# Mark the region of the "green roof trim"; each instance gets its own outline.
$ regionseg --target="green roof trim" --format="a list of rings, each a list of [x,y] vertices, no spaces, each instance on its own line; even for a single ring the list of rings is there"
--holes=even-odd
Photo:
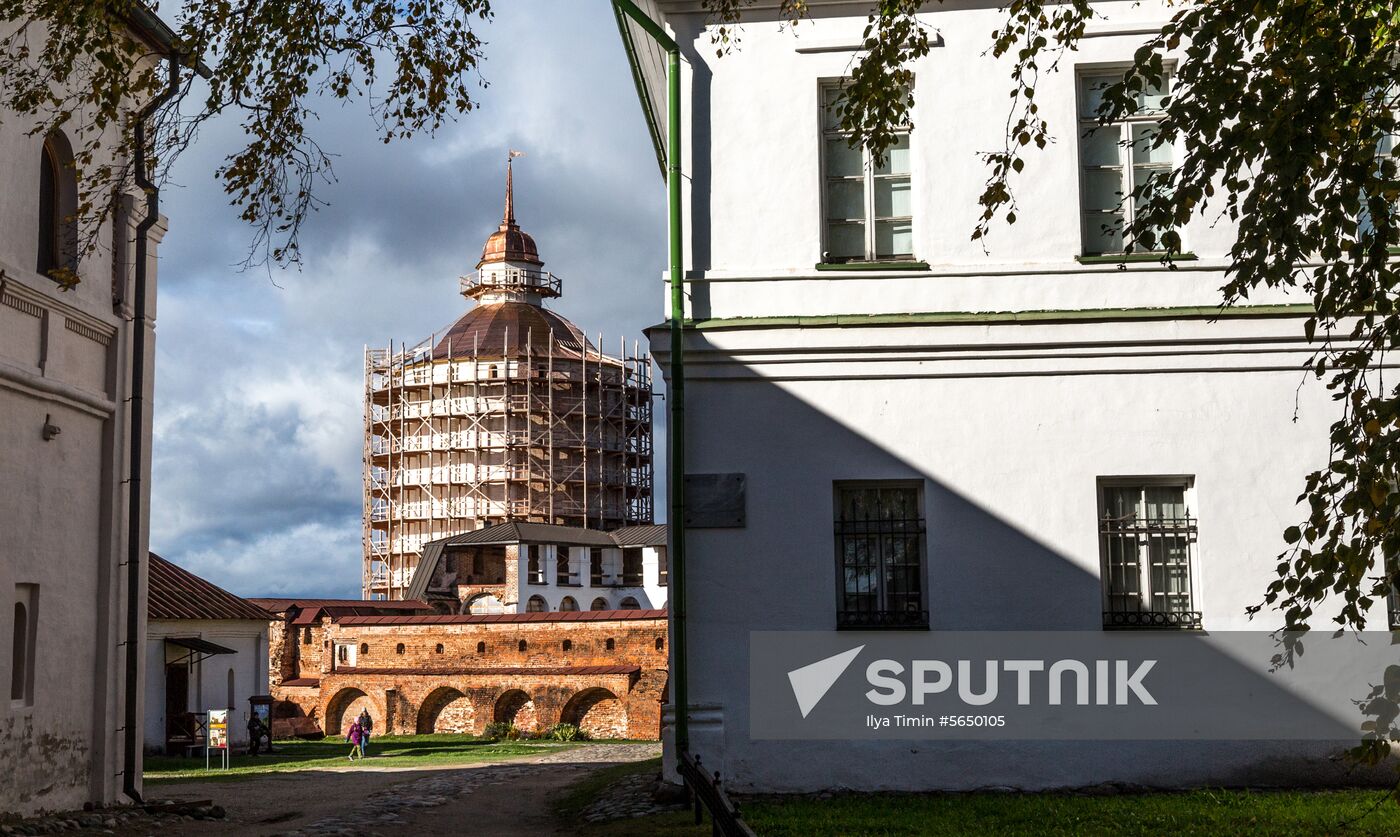
[[[965,325],[1135,321],[1186,319],[1196,320],[1257,318],[1306,317],[1315,314],[1311,303],[1237,306],[1228,307],[1196,306],[1149,308],[1040,310],[1024,311],[899,313],[893,314],[720,318],[685,322],[685,327],[694,331],[780,327],[841,327]],[[647,331],[665,329],[668,325],[662,322]]]
[[[855,261],[853,262],[843,262],[817,263],[814,268],[819,271],[926,271],[930,268],[927,262],[919,261]]]
[[[1082,264],[1105,264],[1151,262],[1160,262],[1167,261],[1166,253],[1129,253],[1094,255],[1084,255],[1076,256],[1075,260]],[[1199,258],[1193,253],[1176,253],[1171,256],[1170,262],[1183,261],[1195,261]]]
[[[665,146],[658,125],[653,101],[642,74],[634,42],[627,24],[627,19],[621,8],[614,3],[613,8],[619,32],[647,127],[653,146],[663,180],[667,178],[667,163]]]

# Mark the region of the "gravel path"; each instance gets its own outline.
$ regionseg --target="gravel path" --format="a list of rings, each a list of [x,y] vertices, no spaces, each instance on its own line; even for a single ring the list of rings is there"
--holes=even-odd
[[[552,804],[561,792],[597,767],[658,757],[660,743],[618,743],[598,742],[536,757],[431,769],[357,767],[353,770],[327,770],[267,774],[227,782],[190,782],[152,787],[153,795],[171,799],[212,799],[228,811],[225,821],[178,821],[160,829],[160,835],[246,834],[321,837],[328,835],[485,834],[506,837],[573,833],[553,820]]]

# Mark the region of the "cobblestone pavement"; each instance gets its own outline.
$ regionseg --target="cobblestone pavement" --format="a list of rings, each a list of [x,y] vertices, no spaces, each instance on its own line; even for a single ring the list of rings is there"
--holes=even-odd
[[[193,783],[160,787],[162,795],[213,798],[227,809],[227,819],[217,822],[177,822],[159,830],[160,835],[250,834],[289,837],[327,837],[331,835],[466,834],[539,835],[572,833],[553,819],[552,802],[591,770],[605,765],[649,759],[660,755],[660,743],[621,743],[597,742],[535,757],[433,770],[363,768],[355,771],[314,771],[265,775],[231,782]]]
[[[583,819],[589,822],[598,822],[684,810],[687,806],[683,803],[670,804],[656,801],[655,794],[659,780],[657,776],[649,774],[634,774],[623,778],[608,787],[599,795],[598,799],[583,812]]]

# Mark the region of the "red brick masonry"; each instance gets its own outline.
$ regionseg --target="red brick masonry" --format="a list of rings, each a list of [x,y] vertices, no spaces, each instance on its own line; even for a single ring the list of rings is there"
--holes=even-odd
[[[274,734],[283,735],[318,732],[336,736],[366,707],[374,720],[376,733],[482,732],[487,722],[510,722],[525,730],[545,729],[560,722],[574,723],[595,737],[659,738],[661,705],[666,693],[668,656],[666,611],[658,610],[557,612],[491,615],[337,614],[334,608],[322,609],[317,620],[309,623],[296,604],[289,604],[273,625],[270,640],[272,695],[280,701],[274,714]]]

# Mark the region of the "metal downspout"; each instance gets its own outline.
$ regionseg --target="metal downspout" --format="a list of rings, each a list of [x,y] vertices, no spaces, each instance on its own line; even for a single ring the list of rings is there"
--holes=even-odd
[[[148,177],[146,150],[146,123],[155,112],[177,94],[179,83],[179,56],[172,54],[166,57],[169,75],[166,89],[138,113],[134,131],[135,146],[134,181],[146,195],[146,216],[137,226],[134,252],[131,395],[129,449],[127,556],[125,716],[123,792],[135,802],[143,801],[136,781],[141,719],[137,717],[140,690],[139,665],[143,639],[141,631],[141,568],[144,562],[142,546],[144,447],[145,404],[148,270],[148,234],[159,218],[159,190]]]
[[[681,181],[680,53],[678,44],[653,20],[639,9],[632,0],[613,0],[614,8],[632,19],[667,52],[667,166],[670,312],[668,325],[670,340],[670,378],[668,392],[668,447],[670,558],[671,566],[669,606],[671,611],[671,642],[674,661],[674,687],[675,743],[678,751],[685,752],[689,749],[686,649],[685,503],[684,498],[685,455],[683,326],[685,315],[684,310]],[[629,38],[624,30],[624,43]]]

